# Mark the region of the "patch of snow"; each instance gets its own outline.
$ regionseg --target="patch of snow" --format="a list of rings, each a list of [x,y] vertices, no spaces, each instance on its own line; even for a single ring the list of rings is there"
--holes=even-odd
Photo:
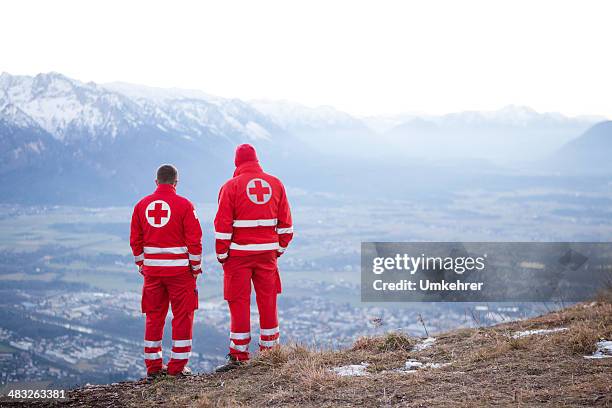
[[[423,367],[423,363],[420,362],[416,360],[410,359],[406,361],[405,364],[404,370],[415,370]]]
[[[429,362],[427,363],[423,363],[414,359],[410,359],[405,362],[405,367],[393,370],[393,372],[408,373],[413,373],[420,369],[424,369],[429,368],[436,369],[444,367],[450,365],[450,363],[433,363]]]
[[[597,349],[592,355],[588,356],[584,356],[584,358],[589,359],[595,359],[612,358],[612,341],[608,340],[603,340],[596,343]]]
[[[344,366],[336,367],[331,370],[335,373],[340,376],[366,376],[370,374],[366,370],[369,365],[368,363],[362,362],[361,364],[355,365],[348,365]]]
[[[424,368],[433,368],[435,369],[445,367],[450,365],[452,363],[429,363],[425,364]]]
[[[426,349],[430,347],[435,343],[436,339],[433,337],[428,337],[413,347],[412,351],[418,352]]]
[[[498,307],[497,310],[499,312],[508,312],[515,313],[519,311],[519,308],[517,307]]]
[[[538,329],[516,332],[511,336],[514,338],[520,338],[533,335],[544,335],[568,330],[568,328],[555,328],[551,329]]]

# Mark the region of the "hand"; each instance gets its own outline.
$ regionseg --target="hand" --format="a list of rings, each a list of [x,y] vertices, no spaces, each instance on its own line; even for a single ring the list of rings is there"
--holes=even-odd
[[[192,271],[192,274],[193,278],[197,280],[197,279],[199,275],[199,273],[193,273]]]
[[[137,265],[138,269],[138,272],[144,277],[143,269],[142,265]]]

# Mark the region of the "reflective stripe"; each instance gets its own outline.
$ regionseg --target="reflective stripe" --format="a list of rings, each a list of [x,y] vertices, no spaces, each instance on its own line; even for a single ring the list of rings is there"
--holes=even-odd
[[[229,347],[239,351],[242,352],[247,352],[248,350],[248,344],[244,345],[237,345],[232,341],[230,341],[230,345]]]
[[[187,253],[188,248],[186,247],[144,247],[144,253],[147,254],[182,254]]]
[[[225,240],[231,240],[232,236],[232,233],[228,233],[216,232],[215,230],[215,237],[216,239]]]
[[[289,227],[287,228],[278,228],[277,231],[278,234],[288,234],[293,233],[293,227]]]
[[[223,259],[227,258],[228,257],[228,253],[227,252],[222,254],[217,254],[217,258],[222,260]]]
[[[196,264],[198,265],[193,265],[192,268],[193,271],[196,271],[201,269],[201,264]]]
[[[277,325],[277,327],[269,329],[260,329],[260,335],[264,335],[267,336],[274,335],[277,333],[279,333],[279,328]]]
[[[145,259],[144,261],[144,265],[147,266],[188,266],[189,264],[189,260],[187,259],[173,259],[169,260],[163,259]]]
[[[274,219],[269,219],[247,220],[234,220],[233,222],[233,226],[236,227],[247,227],[270,226],[276,226],[278,222],[276,218]]]
[[[187,359],[191,356],[191,352],[186,352],[180,353],[172,352],[171,355],[171,359],[183,360]]]
[[[144,253],[143,253],[139,255],[134,257],[135,261],[135,262],[139,262],[144,260]]]
[[[162,353],[160,350],[159,352],[153,353],[144,353],[144,359],[147,360],[151,360],[162,359]]]
[[[187,347],[192,345],[192,340],[190,339],[188,340],[173,340],[173,347]]]
[[[259,341],[260,346],[265,347],[272,347],[275,345],[280,344],[280,339],[276,339],[268,341],[262,340]]]
[[[279,247],[277,251],[281,253],[284,253],[286,249],[286,247]]]
[[[154,341],[144,340],[144,347],[160,347],[162,346],[162,342],[161,340],[157,341]]]
[[[250,244],[244,245],[237,244],[232,242],[230,245],[230,249],[250,251],[269,250],[275,250],[279,248],[279,244],[277,243]]]
[[[251,338],[250,332],[239,333],[235,332],[230,332],[230,336],[229,334],[230,339],[242,340]]]
[[[200,261],[201,259],[201,255],[195,255],[189,254],[189,256],[188,257],[190,261]]]

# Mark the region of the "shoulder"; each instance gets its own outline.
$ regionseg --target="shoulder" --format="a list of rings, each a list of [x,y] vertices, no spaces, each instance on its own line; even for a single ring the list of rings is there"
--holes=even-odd
[[[182,207],[184,207],[188,209],[194,208],[194,206],[192,202],[190,200],[183,196],[176,194],[175,197],[175,202],[181,206]]]
[[[279,187],[284,190],[284,186],[280,179],[273,175],[266,173],[264,173],[267,180],[274,185],[278,186]]]
[[[241,176],[237,176],[227,180],[220,188],[220,192],[226,191],[230,190],[235,189],[236,185],[240,182],[242,175]]]
[[[223,183],[222,188],[221,186],[222,189],[228,186],[234,185],[239,179],[242,176],[237,176],[232,178],[231,178],[227,180]]]
[[[135,204],[134,209],[137,209],[143,206],[145,206],[151,201],[152,195],[148,195],[142,198]]]

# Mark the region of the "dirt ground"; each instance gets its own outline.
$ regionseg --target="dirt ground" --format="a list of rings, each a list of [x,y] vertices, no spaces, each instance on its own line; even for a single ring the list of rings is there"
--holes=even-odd
[[[181,379],[165,377],[152,381],[127,382],[113,385],[88,387],[70,391],[68,401],[51,405],[62,407],[261,407],[265,406],[346,407],[375,407],[394,406],[417,407],[448,406],[552,406],[556,407],[599,406],[612,406],[612,358],[587,359],[583,356],[593,354],[600,339],[612,340],[612,306],[609,295],[596,301],[581,304],[532,319],[485,328],[452,331],[438,336],[431,346],[415,352],[413,347],[424,340],[393,333],[375,338],[360,338],[351,349],[334,352],[308,349],[298,345],[290,345],[262,354],[243,367],[228,373],[199,375]],[[362,376],[339,376],[332,370],[338,366],[366,364]],[[554,332],[516,337],[517,332],[537,329],[560,329]],[[408,372],[403,367],[410,358],[426,366]]]

